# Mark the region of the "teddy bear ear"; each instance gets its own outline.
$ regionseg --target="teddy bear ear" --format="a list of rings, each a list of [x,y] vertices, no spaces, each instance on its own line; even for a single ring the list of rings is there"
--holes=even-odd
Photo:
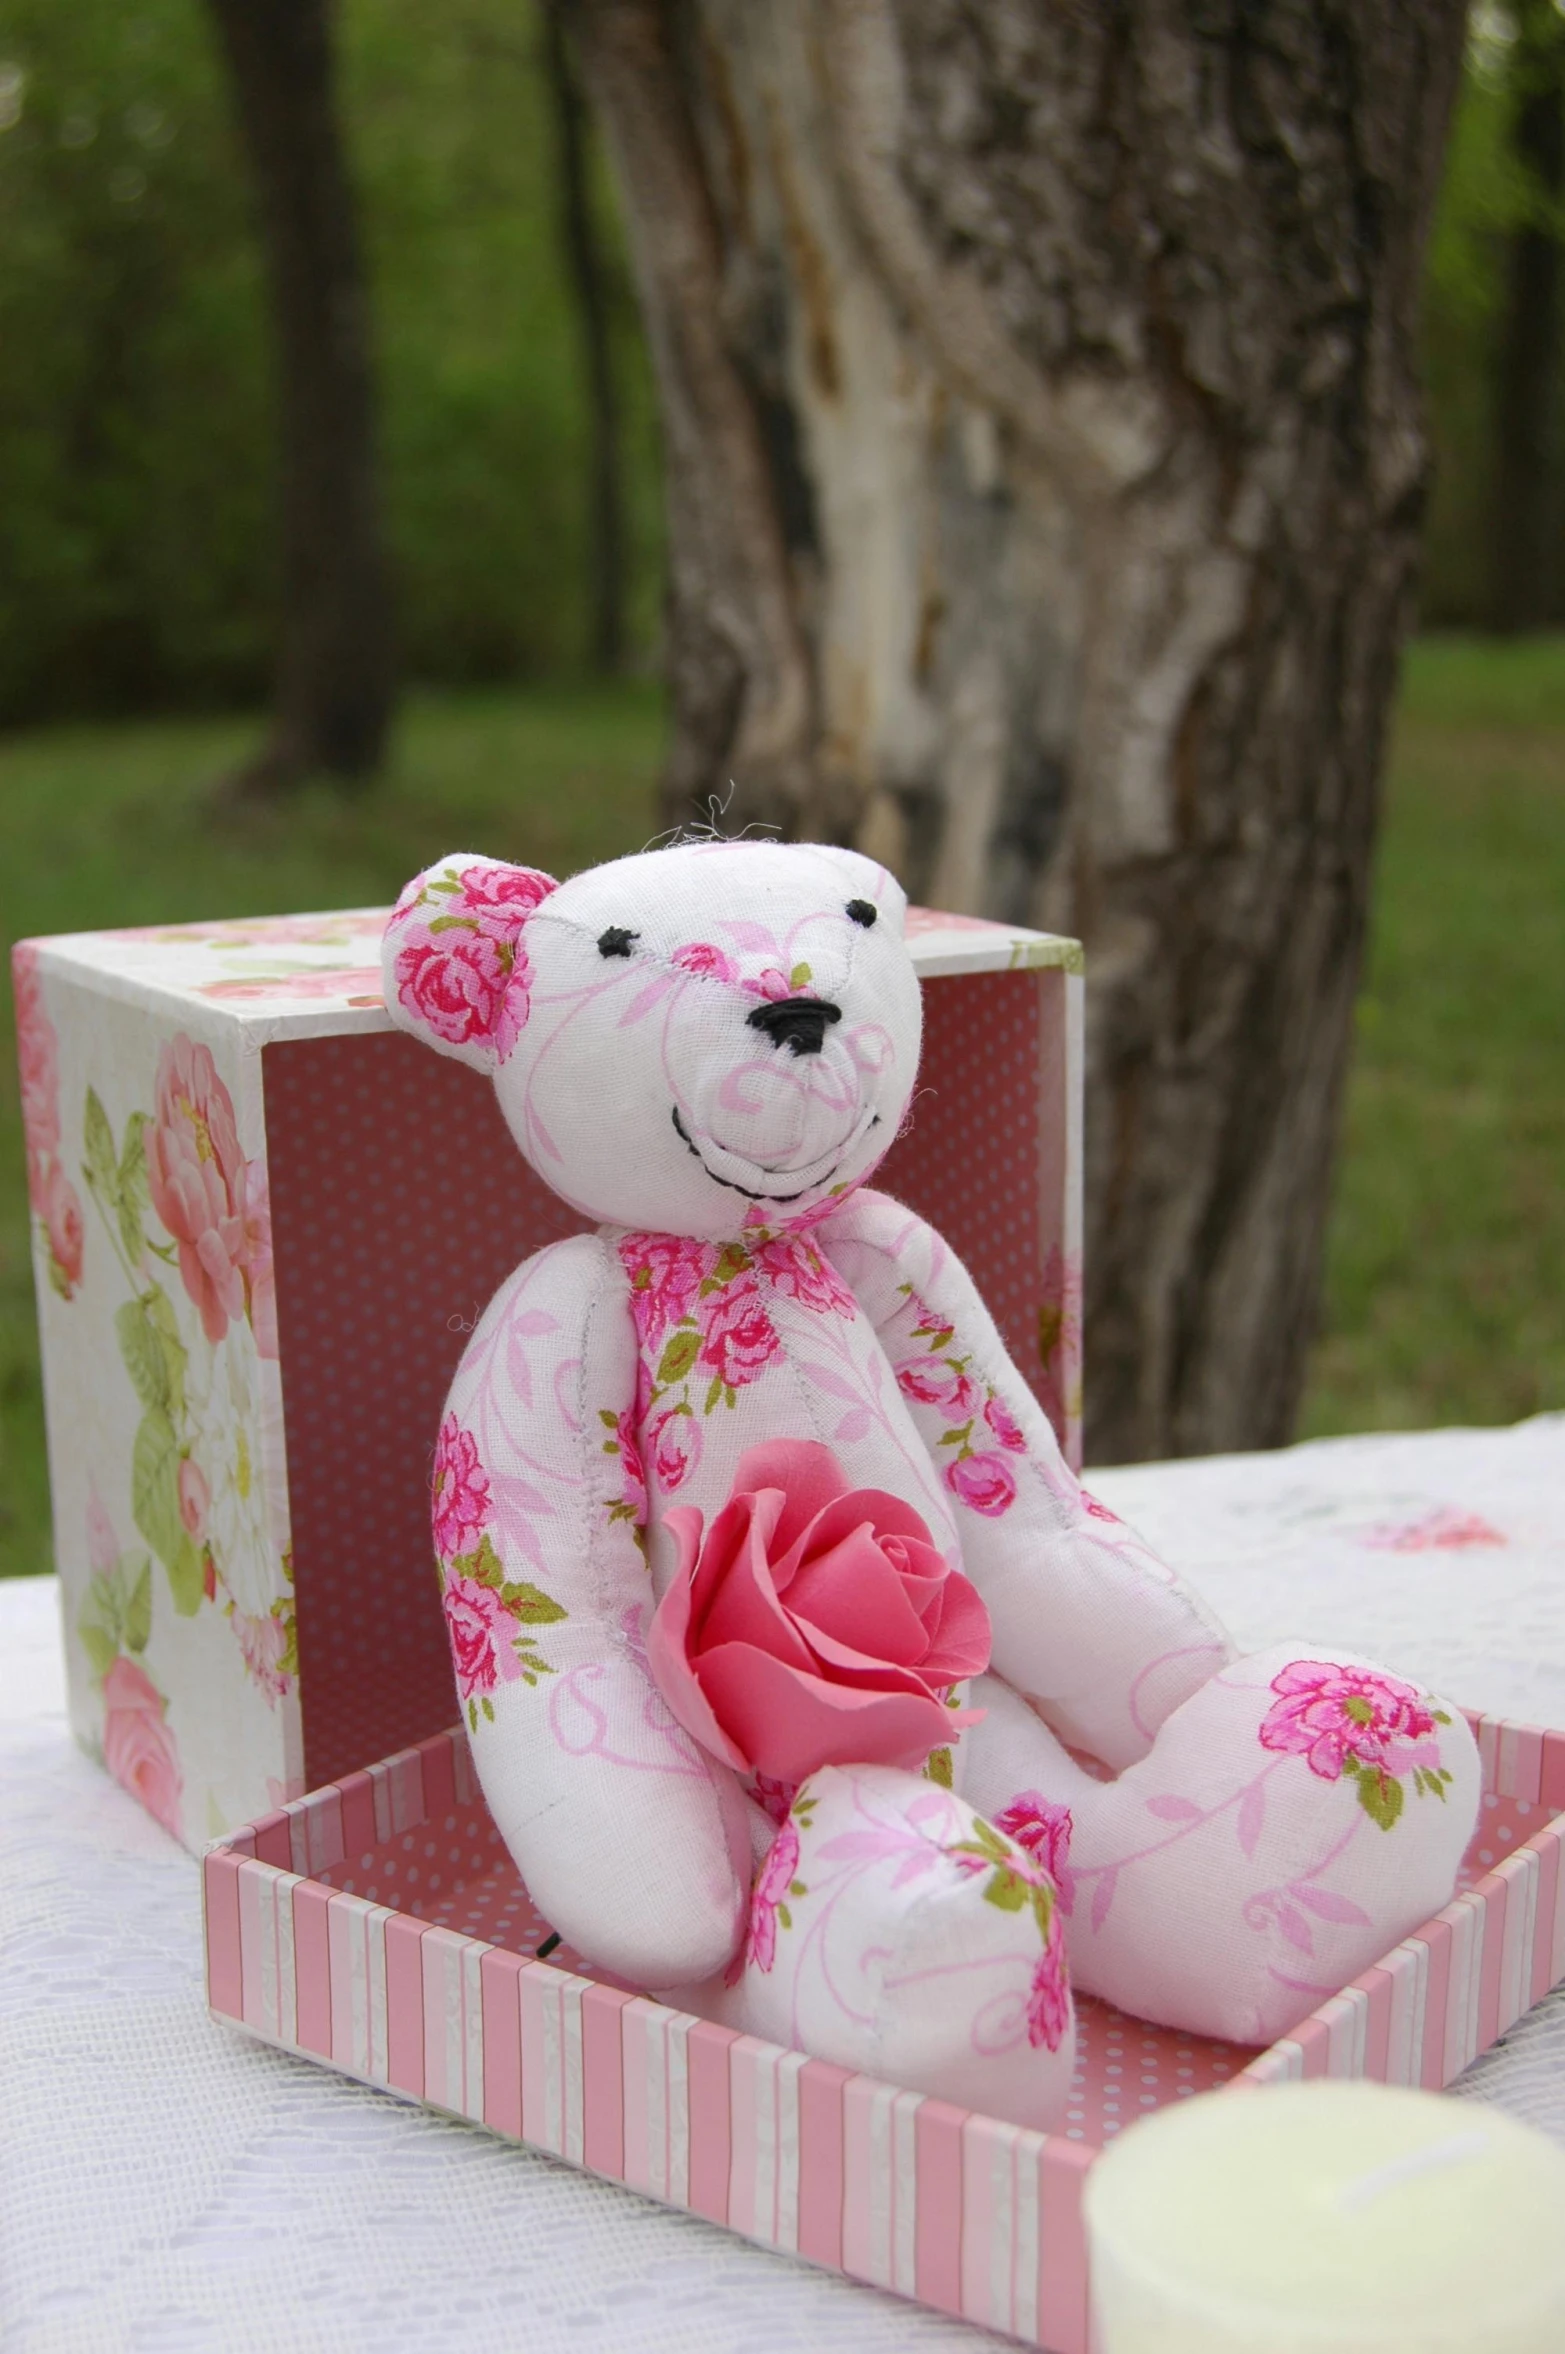
[[[468,854],[454,852],[420,874],[404,889],[388,922],[382,945],[383,997],[393,1020],[437,1050],[490,1073],[508,1056],[528,1016],[532,970],[523,939],[527,920],[539,903],[559,886],[546,873]]]

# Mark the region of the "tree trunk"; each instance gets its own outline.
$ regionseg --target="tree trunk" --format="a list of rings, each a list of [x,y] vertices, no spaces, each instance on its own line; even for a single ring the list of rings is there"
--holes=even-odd
[[[1089,1451],[1098,1460],[1271,1444],[1290,1434],[1318,1299],[1324,1214],[1363,932],[1384,723],[1405,625],[1427,465],[1413,362],[1420,261],[1463,44],[1462,0],[799,0],[573,0],[587,73],[617,162],[663,408],[672,550],[670,815],[702,809],[736,780],[732,815],[857,840],[936,905],[1080,932],[1089,948]]]
[[[1565,24],[1551,0],[1521,0],[1507,69],[1514,96],[1511,145],[1526,188],[1527,212],[1511,237],[1497,407],[1497,467],[1495,517],[1495,605],[1497,626],[1505,632],[1541,628],[1554,618],[1557,573],[1562,200],[1565,195]]]
[[[560,216],[563,252],[579,321],[587,391],[590,454],[588,547],[591,650],[594,669],[611,676],[622,667],[625,647],[625,536],[622,497],[619,405],[614,371],[606,267],[591,200],[588,139],[589,120],[558,5],[544,0],[544,67],[555,119]]]
[[[275,325],[278,396],[282,606],[271,741],[241,781],[252,791],[274,790],[321,770],[353,782],[368,778],[381,761],[393,698],[390,599],[380,517],[369,308],[355,210],[335,102],[330,0],[208,0],[228,64],[241,135],[255,183]]]

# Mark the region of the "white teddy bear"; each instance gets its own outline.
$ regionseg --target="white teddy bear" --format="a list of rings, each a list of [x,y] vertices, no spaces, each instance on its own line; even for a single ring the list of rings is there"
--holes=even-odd
[[[918,1067],[921,1009],[896,882],[871,860],[833,847],[690,842],[618,861],[567,881],[458,853],[408,886],[385,935],[386,1003],[412,1033],[489,1073],[519,1151],[597,1230],[538,1251],[497,1292],[463,1356],[437,1440],[433,1517],[458,1685],[488,1806],[539,1907],[582,1958],[748,2033],[1033,2126],[1060,2122],[1073,2066],[1071,1984],[1157,2022],[1249,2043],[1270,2041],[1448,1901],[1479,1805],[1478,1757],[1462,1717],[1438,1699],[1353,1657],[1285,1646],[1242,1660],[1199,1599],[1079,1485],[964,1268],[925,1222],[865,1184],[906,1117]]]

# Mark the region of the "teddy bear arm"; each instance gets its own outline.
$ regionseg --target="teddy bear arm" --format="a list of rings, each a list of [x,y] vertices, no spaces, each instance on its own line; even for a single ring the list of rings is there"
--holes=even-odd
[[[987,1602],[993,1630],[993,1668],[1032,1700],[1062,1739],[1118,1770],[1145,1754],[1160,1724],[1233,1653],[1227,1634],[1198,1598],[1126,1525],[1086,1493],[1065,1462],[1049,1418],[1011,1359],[972,1278],[935,1229],[889,1197],[863,1190],[822,1232],[823,1243],[877,1328],[905,1404],[950,1497],[965,1569]]]
[[[449,1397],[436,1464],[435,1528],[457,1683],[480,1780],[497,1826],[544,1916],[582,1955],[646,1986],[707,1975],[728,1962],[742,1929],[750,1868],[741,1794],[677,1726],[648,1676],[644,1646],[653,1593],[640,1538],[646,1502],[632,1427],[637,1360],[622,1271],[597,1236],[581,1236],[537,1254],[498,1294],[470,1343]]]

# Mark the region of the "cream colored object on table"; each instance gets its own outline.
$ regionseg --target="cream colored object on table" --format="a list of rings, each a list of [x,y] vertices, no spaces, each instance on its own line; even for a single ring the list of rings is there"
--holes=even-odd
[[[1204,2097],[1160,2112],[1131,2130],[1092,2170],[1085,2196],[1100,2354],[1424,2354],[1482,2347],[1484,2354],[1559,2354],[1565,2340],[1565,2154],[1542,2136],[1498,2113],[1434,2095],[1367,2083],[1322,2081]]]

